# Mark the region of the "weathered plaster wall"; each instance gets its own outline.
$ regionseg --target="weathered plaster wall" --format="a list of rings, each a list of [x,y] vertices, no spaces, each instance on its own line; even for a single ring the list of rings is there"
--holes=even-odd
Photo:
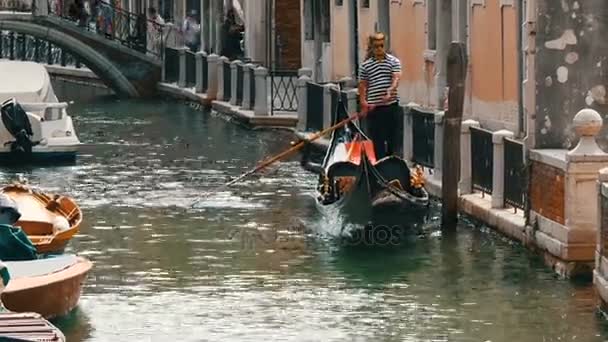
[[[570,148],[576,145],[577,139],[571,124],[574,116],[581,108],[590,107],[601,113],[607,113],[606,98],[606,76],[608,72],[608,41],[606,37],[608,30],[608,2],[604,0],[538,0],[538,19],[536,39],[537,54],[536,65],[537,100],[536,121],[536,144],[538,148]],[[608,146],[606,135],[607,131],[605,128],[597,139],[604,151]]]
[[[517,132],[518,112],[517,27],[517,18],[515,6],[502,6],[499,1],[488,1],[485,6],[479,5],[472,6],[470,14],[471,29],[470,36],[471,89],[471,116],[480,121],[483,127],[496,130],[505,128]]]
[[[400,59],[402,66],[402,79],[400,83],[399,90],[400,97],[405,101],[413,101],[419,104],[425,105],[427,101],[427,85],[425,81],[424,58],[424,51],[426,47],[425,19],[426,11],[425,7],[422,3],[399,2],[401,3],[393,2],[390,7],[392,40],[391,38],[391,49],[394,55]]]
[[[331,80],[338,80],[343,77],[347,76],[351,76],[353,68],[351,61],[351,50],[350,46],[351,42],[351,30],[352,24],[349,19],[349,7],[353,5],[351,1],[343,1],[342,5],[337,5],[332,1],[330,5],[331,7],[331,39],[333,48],[332,65],[333,72],[331,76]]]

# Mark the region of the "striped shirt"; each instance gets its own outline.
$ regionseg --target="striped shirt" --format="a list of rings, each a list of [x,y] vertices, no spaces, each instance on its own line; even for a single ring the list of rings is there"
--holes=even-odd
[[[401,64],[398,58],[392,55],[387,53],[386,57],[383,61],[379,61],[374,57],[369,58],[362,63],[360,70],[360,80],[368,82],[367,93],[367,102],[370,104],[378,104],[382,102],[382,100],[392,83],[393,73],[401,72]],[[392,98],[385,104],[388,105],[400,101],[396,91]]]

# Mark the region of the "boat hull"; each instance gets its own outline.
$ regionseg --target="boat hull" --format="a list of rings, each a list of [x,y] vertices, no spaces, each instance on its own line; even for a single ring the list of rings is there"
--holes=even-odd
[[[45,254],[51,254],[62,253],[69,242],[78,231],[82,220],[82,211],[72,198],[43,193],[23,184],[13,184],[3,188],[1,192],[7,195],[15,201],[19,209],[21,216],[15,225],[21,228],[28,236],[36,248],[38,253]]]
[[[77,158],[77,150],[72,151],[61,151],[53,152],[55,151],[43,152],[33,152],[27,155],[18,155],[8,152],[0,152],[0,163],[10,166],[28,164],[52,164],[75,163]]]
[[[93,265],[90,261],[81,257],[76,257],[76,262],[49,274],[27,274],[23,276],[19,276],[20,269],[31,267],[43,268],[45,263],[56,258],[16,262],[5,262],[12,278],[15,272],[17,277],[11,279],[1,296],[2,302],[7,309],[16,312],[35,312],[47,319],[50,319],[66,315],[75,308],[79,300],[86,277]]]

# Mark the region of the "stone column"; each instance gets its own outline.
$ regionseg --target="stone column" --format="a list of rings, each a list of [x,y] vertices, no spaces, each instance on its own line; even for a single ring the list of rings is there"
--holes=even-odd
[[[312,73],[313,75],[312,69],[304,67],[299,69],[298,70],[298,77],[304,76],[304,75],[310,78],[312,78]]]
[[[460,195],[468,194],[472,193],[472,181],[471,158],[471,138],[470,127],[480,127],[479,121],[471,120],[464,120],[461,125],[461,133],[460,146],[461,152],[460,175],[460,182],[459,187],[460,191]]]
[[[583,109],[576,114],[573,121],[573,125],[576,132],[580,137],[579,144],[565,155],[568,168],[566,176],[564,210],[565,222],[570,230],[593,230],[597,229],[595,221],[598,209],[595,202],[588,199],[596,192],[595,188],[599,170],[608,164],[608,155],[600,149],[595,140],[603,125],[602,117],[594,109]]]
[[[217,100],[227,102],[231,99],[225,98],[224,89],[224,64],[230,62],[228,58],[224,56],[220,56],[218,60],[217,65],[217,77],[218,81],[217,86]]]
[[[184,88],[186,85],[186,54],[187,48],[181,47],[179,49],[178,47],[179,59],[179,73],[178,84],[177,84],[180,88]]]
[[[504,174],[505,170],[504,153],[504,138],[513,138],[513,132],[506,130],[501,130],[499,131],[493,132],[492,136],[493,148],[493,179],[492,200],[491,204],[492,208],[504,208],[505,201],[504,196]]]
[[[251,100],[251,82],[255,82],[255,77],[254,73],[255,65],[250,63],[244,65],[243,89],[243,93],[242,108],[247,110],[252,109]]]
[[[234,106],[237,104],[237,87],[238,83],[237,74],[237,65],[241,65],[243,63],[239,60],[235,60],[230,64],[231,70],[231,93],[230,104]]]
[[[202,93],[203,91],[203,81],[205,77],[207,77],[208,76],[203,74],[203,64],[204,62],[203,57],[207,57],[207,56],[206,52],[202,51],[200,51],[195,54],[196,62],[196,86],[195,84],[196,93]]]
[[[433,171],[433,175],[434,179],[440,182],[442,181],[442,177],[443,145],[443,137],[444,125],[443,120],[445,115],[445,111],[441,111],[434,114],[434,122],[435,126],[434,133],[434,160],[433,162],[434,166]]]
[[[218,95],[218,91],[219,75],[218,68],[219,56],[215,54],[210,54],[207,58],[208,69],[207,72],[207,91],[206,89],[207,98],[211,100],[215,100]]]
[[[413,128],[412,113],[409,106],[402,106],[404,114],[403,117],[404,122],[403,123],[403,158],[407,161],[411,161],[414,155],[413,150]]]
[[[451,21],[452,17],[451,12],[451,1],[444,0],[436,1],[436,14],[436,52],[435,67],[436,69],[435,82],[437,93],[437,106],[441,108],[445,107],[443,106],[447,93],[445,89],[447,85],[447,57],[450,44],[452,40],[451,25]]]
[[[348,89],[350,90],[346,90],[347,100],[347,108],[349,115],[351,115],[358,112],[357,100],[358,96],[358,89]]]
[[[267,95],[268,89],[267,83],[268,69],[263,67],[259,67],[255,69],[256,95],[255,99],[254,116],[268,116],[269,110],[268,103],[268,99]]]
[[[602,301],[603,307],[607,307],[608,299],[608,251],[606,251],[604,246],[606,242],[604,237],[608,230],[608,222],[604,223],[608,218],[602,216],[602,204],[604,201],[608,201],[608,168],[604,168],[599,171],[597,186],[597,206],[596,225],[598,229],[596,236],[595,267],[593,282],[601,301]]]
[[[297,131],[306,131],[307,127],[308,101],[308,83],[312,81],[310,76],[306,74],[300,74],[298,80],[297,86],[298,108],[298,116]]]
[[[323,113],[323,129],[330,127],[332,124],[332,117],[333,112],[332,103],[331,98],[332,100],[331,89],[339,89],[336,85],[331,83],[323,84],[324,91],[323,89],[323,102],[324,106]]]

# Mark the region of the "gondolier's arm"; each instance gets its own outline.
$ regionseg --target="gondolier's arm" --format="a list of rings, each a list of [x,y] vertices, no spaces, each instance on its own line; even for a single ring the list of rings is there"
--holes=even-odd
[[[365,80],[360,80],[359,83],[359,100],[361,107],[362,111],[361,112],[361,117],[365,117],[368,111],[372,109],[367,102],[367,94],[368,82]]]

